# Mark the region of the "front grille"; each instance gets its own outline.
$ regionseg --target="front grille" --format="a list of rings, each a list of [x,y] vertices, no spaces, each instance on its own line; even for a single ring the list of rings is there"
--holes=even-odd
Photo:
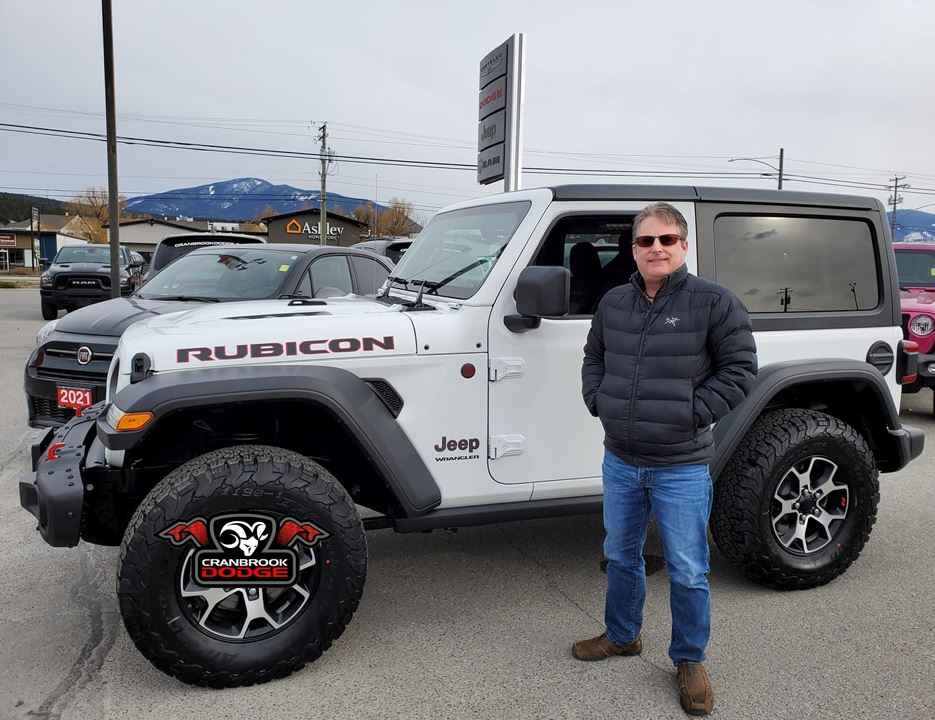
[[[49,421],[65,423],[75,416],[75,410],[72,408],[62,408],[58,407],[56,401],[44,398],[33,397],[32,400],[36,421]]]
[[[903,333],[903,337],[907,339],[909,338],[909,330],[910,314],[902,314],[902,319],[901,324]]]
[[[403,400],[396,391],[387,381],[380,379],[367,379],[365,381],[373,390],[390,411],[394,418],[399,415],[403,407]]]
[[[59,290],[92,291],[110,288],[110,278],[105,276],[96,276],[62,275],[60,274],[55,277],[55,288]]]
[[[77,349],[51,348],[45,349],[45,354],[54,357],[62,357],[72,359],[77,359]],[[93,359],[98,361],[110,363],[113,357],[113,353],[97,352],[93,352]]]
[[[73,381],[79,381],[83,383],[89,383],[104,384],[106,381],[106,372],[102,373],[93,371],[84,371],[76,369],[67,369],[57,368],[53,369],[43,368],[36,368],[36,374],[39,378],[56,381],[58,380]]]

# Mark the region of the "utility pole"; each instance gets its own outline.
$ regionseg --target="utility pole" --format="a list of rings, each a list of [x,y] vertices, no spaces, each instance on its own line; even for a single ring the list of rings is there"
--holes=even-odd
[[[784,148],[780,148],[779,156],[778,179],[778,189],[782,191],[783,183],[783,178],[784,156]]]
[[[783,308],[782,312],[789,312],[789,306],[791,303],[791,298],[792,288],[786,287],[776,293],[780,298],[780,303],[782,308]]]
[[[373,201],[372,214],[372,218],[371,235],[376,236],[378,235],[377,230],[377,209],[376,209],[378,193],[378,173],[375,173],[375,192]]]
[[[105,90],[106,137],[108,174],[108,189],[111,292],[112,298],[119,298],[121,294],[120,282],[119,219],[117,172],[117,155],[115,109],[113,40],[111,0],[102,0]]]
[[[329,158],[327,146],[327,123],[325,122],[320,127],[319,139],[321,143],[321,151],[320,155],[321,165],[320,175],[321,179],[320,206],[320,221],[319,225],[320,235],[320,245],[327,245],[327,205],[326,182]]]
[[[892,195],[888,198],[888,202],[892,207],[890,226],[891,232],[891,239],[895,241],[895,235],[896,215],[897,205],[901,203],[903,199],[899,194],[900,190],[910,188],[909,184],[899,182],[905,180],[905,176],[895,176],[890,180],[893,184]]]

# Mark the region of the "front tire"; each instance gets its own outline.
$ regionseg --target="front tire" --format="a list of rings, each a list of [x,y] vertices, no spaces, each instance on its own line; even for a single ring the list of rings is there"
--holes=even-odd
[[[363,590],[367,560],[366,537],[354,503],[333,476],[319,464],[296,453],[270,446],[236,446],[210,452],[183,464],[161,481],[140,504],[127,529],[121,547],[117,589],[120,608],[127,631],[139,650],[159,669],[187,683],[217,687],[249,685],[288,675],[319,657],[342,633],[356,609]],[[170,542],[163,531],[174,524],[232,513],[260,513],[284,524],[288,518],[313,524],[325,532],[322,541],[298,551],[296,583],[287,587],[205,587],[195,582],[192,569],[195,546]]]
[[[53,303],[45,301],[41,301],[41,313],[44,320],[55,320],[58,316],[58,307]]]
[[[857,559],[870,535],[879,502],[878,474],[873,455],[862,435],[837,417],[806,409],[782,409],[764,413],[745,436],[716,484],[711,523],[713,538],[724,555],[754,581],[778,589],[804,589],[826,584],[842,573]]]

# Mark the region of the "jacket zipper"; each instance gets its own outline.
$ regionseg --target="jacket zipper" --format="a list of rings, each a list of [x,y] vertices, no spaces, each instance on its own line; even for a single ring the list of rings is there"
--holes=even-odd
[[[653,309],[661,306],[660,302],[668,299],[668,294],[660,299],[660,294],[670,282],[667,278],[654,296],[654,303],[650,301],[645,291],[639,288],[642,296],[649,306],[644,315],[636,361],[636,369],[633,379],[628,419],[627,446],[629,453],[634,459],[634,464],[638,465],[639,455],[633,453],[632,442],[633,416],[635,405],[635,394],[638,381],[640,364],[646,335],[653,315]]]

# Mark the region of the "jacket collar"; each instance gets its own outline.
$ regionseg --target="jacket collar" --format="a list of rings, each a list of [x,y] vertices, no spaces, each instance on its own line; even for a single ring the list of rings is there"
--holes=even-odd
[[[656,297],[674,290],[684,282],[688,275],[687,263],[682,263],[684,264],[666,277],[656,294]],[[645,293],[646,289],[645,282],[638,270],[637,271],[631,275],[630,281],[640,292]]]

